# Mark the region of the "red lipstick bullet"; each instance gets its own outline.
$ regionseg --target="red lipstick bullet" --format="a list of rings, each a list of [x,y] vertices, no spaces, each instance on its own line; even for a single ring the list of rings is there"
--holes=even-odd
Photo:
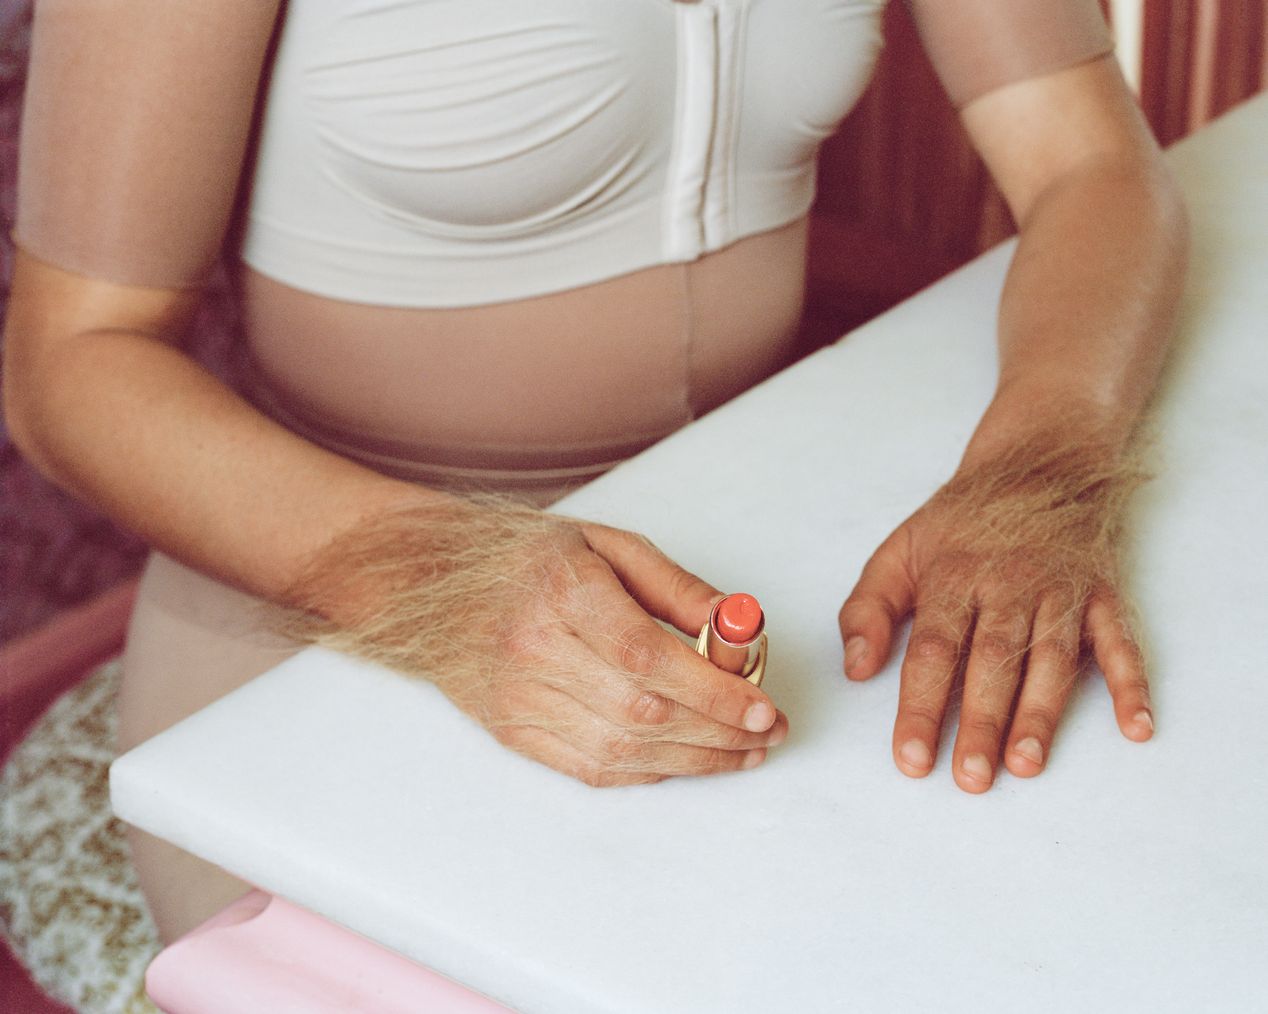
[[[697,640],[696,651],[718,666],[759,686],[764,675],[767,651],[767,640],[764,629],[764,615],[759,603],[752,595],[738,593],[729,595],[716,603]]]

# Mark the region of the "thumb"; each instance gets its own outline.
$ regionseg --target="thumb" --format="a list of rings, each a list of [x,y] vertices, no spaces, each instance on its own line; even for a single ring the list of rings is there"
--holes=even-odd
[[[630,596],[649,614],[672,625],[683,633],[695,637],[708,619],[713,603],[722,597],[722,593],[699,577],[683,569],[640,534],[619,529],[587,524],[583,526],[583,532],[592,549],[609,564]]]
[[[886,664],[891,651],[895,627],[912,611],[915,599],[915,588],[906,565],[906,531],[899,527],[867,561],[858,581],[839,612],[839,623],[844,649],[844,668],[846,676],[855,680],[865,680],[876,674]]]

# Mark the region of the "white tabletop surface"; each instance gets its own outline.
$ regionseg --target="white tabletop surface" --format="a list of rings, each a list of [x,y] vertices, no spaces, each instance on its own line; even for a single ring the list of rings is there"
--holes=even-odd
[[[116,761],[111,776],[119,816],[525,1012],[1268,1010],[1268,511],[1268,95],[1229,114],[1168,154],[1193,210],[1194,254],[1180,337],[1159,404],[1158,478],[1135,501],[1133,577],[1152,659],[1157,736],[1144,746],[1120,737],[1100,678],[1081,685],[1043,776],[1026,782],[1003,773],[990,793],[972,797],[953,787],[945,751],[930,778],[907,780],[890,761],[898,666],[861,686],[843,680],[835,613],[868,554],[949,475],[993,388],[995,307],[1012,245],[996,249],[920,295],[684,430],[571,497],[559,509],[643,531],[684,564],[725,589],[754,591],[766,606],[772,647],[766,687],[791,718],[790,740],[753,773],[595,791],[504,750],[431,687],[311,649]],[[740,474],[708,461],[739,430],[754,446],[752,470]]]

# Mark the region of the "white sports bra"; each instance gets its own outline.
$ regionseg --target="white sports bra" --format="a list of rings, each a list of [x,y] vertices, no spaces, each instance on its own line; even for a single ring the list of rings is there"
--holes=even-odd
[[[543,0],[511,4],[504,0],[290,0],[272,72],[242,256],[260,272],[295,288],[353,302],[422,307],[484,305],[572,288],[658,264],[686,261],[804,216],[814,196],[816,150],[862,93],[879,48],[883,0]]]

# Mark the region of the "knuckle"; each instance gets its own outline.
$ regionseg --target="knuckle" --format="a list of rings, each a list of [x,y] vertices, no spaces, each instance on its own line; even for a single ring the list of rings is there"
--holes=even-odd
[[[1035,734],[1042,740],[1046,741],[1051,739],[1055,733],[1060,717],[1060,710],[1052,705],[1044,704],[1030,704],[1017,717],[1015,724],[1019,727]]]
[[[759,747],[765,745],[769,733],[755,733],[720,725],[714,725],[707,735],[707,745],[716,746],[727,751],[745,750]]]
[[[939,631],[927,628],[913,633],[908,651],[915,661],[924,666],[940,669],[949,669],[955,666],[960,657],[960,645],[959,641]]]
[[[731,714],[742,715],[748,707],[748,701],[738,699],[733,701],[732,696],[725,688],[711,687],[700,691],[694,707],[703,714],[712,717]],[[744,681],[736,680],[738,684]]]
[[[1002,597],[1014,596],[1017,589],[1032,589],[1045,572],[1045,560],[1044,555],[1025,550],[1018,550],[1004,557],[1001,561],[991,583],[995,592]]]
[[[624,629],[617,639],[618,647],[617,660],[621,668],[637,675],[648,676],[660,670],[666,663],[666,652],[662,641],[654,629],[641,624]]]
[[[633,723],[646,726],[657,726],[666,724],[673,715],[673,706],[669,700],[653,691],[644,690],[631,693],[622,708],[622,713]]]
[[[574,570],[571,582],[565,590],[560,600],[568,615],[574,619],[578,619],[594,617],[597,611],[598,590],[601,581],[599,568],[586,564]]]
[[[543,547],[535,561],[533,575],[540,584],[544,593],[557,595],[567,589],[573,577],[573,572],[568,562],[567,554],[559,553]]]
[[[743,754],[736,751],[731,751],[715,748],[700,748],[691,760],[688,771],[692,774],[709,774],[733,770],[739,767]]]
[[[714,597],[716,589],[698,575],[684,569],[673,563],[673,573],[670,579],[670,591],[673,597],[689,600],[700,598],[707,601]],[[662,553],[665,559],[670,559]]]
[[[937,728],[941,725],[942,711],[932,703],[921,700],[914,700],[903,704],[901,711],[901,719],[906,722]]]
[[[607,566],[590,552],[561,554],[544,566],[541,576],[543,597],[553,606],[556,612],[571,616],[579,615],[593,610],[593,588],[606,577]]]
[[[499,744],[512,750],[521,751],[522,739],[522,730],[516,727],[491,721],[485,723],[490,733]]]
[[[960,729],[961,736],[966,734],[974,739],[997,742],[1002,738],[1003,724],[1001,720],[989,715],[974,715],[961,718]]]
[[[648,536],[641,532],[627,529],[604,527],[603,531],[605,535],[625,544],[630,548],[651,552],[662,557],[663,553]]]
[[[671,597],[676,600],[692,598],[702,594],[706,596],[709,590],[704,581],[695,575],[679,567],[675,566],[669,581],[669,589]]]
[[[657,554],[664,555],[657,545],[646,534],[639,532],[629,532],[630,537],[647,549]]]
[[[519,620],[504,624],[498,635],[498,642],[503,656],[511,661],[532,659],[539,657],[545,652],[549,638],[548,627],[543,624]]]
[[[879,603],[862,592],[856,589],[845,601],[838,612],[838,621],[843,624],[860,622],[869,611],[878,607]]]
[[[1080,652],[1080,644],[1078,636],[1067,633],[1048,635],[1038,640],[1030,647],[1030,657],[1032,664],[1062,671],[1074,668],[1077,664]]]
[[[980,632],[974,637],[973,652],[989,667],[995,669],[1004,667],[1020,658],[1024,650],[1024,642],[1020,642],[1015,636],[1013,631],[1002,629],[989,629]]]
[[[591,787],[598,788],[604,788],[616,786],[619,782],[615,774],[597,765],[585,765],[574,772],[574,777]]]
[[[539,577],[543,598],[559,612],[567,614],[571,612],[575,606],[582,588],[577,571],[565,559],[555,559],[542,567]]]
[[[641,739],[621,730],[612,730],[603,736],[600,747],[600,752],[605,761],[613,765],[628,765],[637,761],[641,760],[645,744]]]

